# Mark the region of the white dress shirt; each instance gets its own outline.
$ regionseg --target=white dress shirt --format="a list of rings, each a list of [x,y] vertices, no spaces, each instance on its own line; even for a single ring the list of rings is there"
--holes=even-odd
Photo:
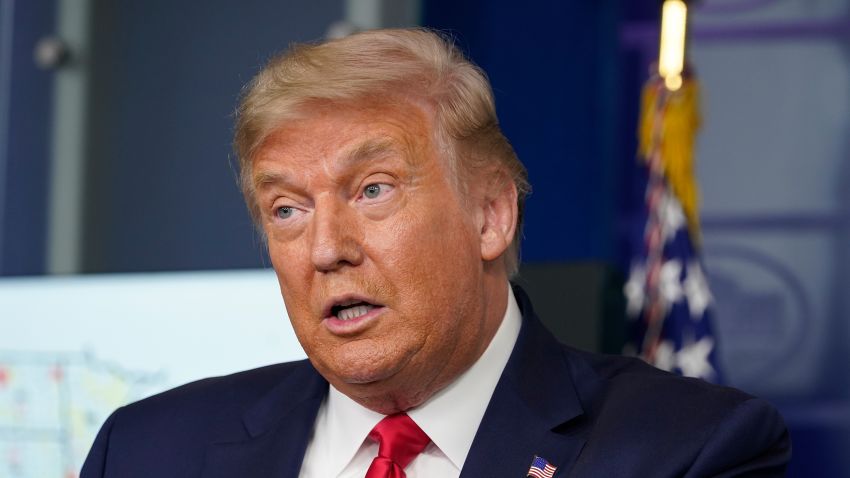
[[[513,293],[508,285],[508,303],[503,320],[491,342],[479,359],[453,382],[421,405],[406,412],[433,441],[404,469],[408,478],[423,478],[427,477],[458,478],[473,440],[491,397],[515,344],[521,325],[521,315]],[[361,406],[330,385],[329,394],[319,409],[312,436],[307,448],[300,473],[300,478],[363,478],[378,450],[378,444],[367,438],[369,432],[385,416]]]

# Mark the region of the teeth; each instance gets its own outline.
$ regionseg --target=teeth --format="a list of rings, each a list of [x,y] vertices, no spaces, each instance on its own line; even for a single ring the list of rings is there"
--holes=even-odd
[[[375,307],[371,305],[360,305],[341,310],[337,315],[338,318],[345,321],[360,317],[368,313],[368,312]]]

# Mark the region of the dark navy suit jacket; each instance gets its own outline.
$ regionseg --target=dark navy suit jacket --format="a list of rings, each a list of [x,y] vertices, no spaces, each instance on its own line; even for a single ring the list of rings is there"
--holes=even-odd
[[[541,456],[558,468],[554,477],[641,477],[783,476],[790,453],[790,441],[782,419],[770,404],[742,392],[664,373],[635,359],[586,353],[559,344],[538,321],[524,292],[515,290],[524,317],[520,336],[489,404],[464,465],[461,478],[525,477],[534,455]],[[195,382],[118,409],[104,424],[83,467],[81,478],[232,478],[297,477],[319,407],[328,392],[328,384],[306,360]]]

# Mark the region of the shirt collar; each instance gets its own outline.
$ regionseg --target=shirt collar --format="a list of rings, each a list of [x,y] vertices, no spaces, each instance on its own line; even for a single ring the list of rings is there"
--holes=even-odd
[[[337,476],[350,462],[372,429],[385,416],[360,405],[339,391],[332,385],[330,385],[326,405],[318,418],[316,427],[320,426],[319,421],[326,421],[321,426],[327,431],[329,438],[325,443],[329,446],[322,455],[332,464],[326,469],[334,471],[333,476]]]
[[[508,302],[503,319],[488,347],[477,361],[454,381],[423,404],[408,411],[408,415],[423,429],[437,447],[448,457],[458,470],[462,469],[476,433],[499,379],[512,351],[521,327],[521,314],[512,290],[508,284]],[[385,416],[360,405],[336,389],[331,384],[326,406],[318,419],[327,421],[325,430],[332,430],[327,458],[335,462],[332,469],[340,471],[350,462],[370,431]]]

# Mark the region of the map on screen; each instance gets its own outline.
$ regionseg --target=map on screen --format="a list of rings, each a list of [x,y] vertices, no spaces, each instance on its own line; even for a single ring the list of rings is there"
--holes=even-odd
[[[288,321],[273,272],[262,270],[226,272],[131,274],[53,278],[0,279],[0,440],[0,478],[75,478],[97,432],[108,415],[117,407],[190,381],[305,357]]]

